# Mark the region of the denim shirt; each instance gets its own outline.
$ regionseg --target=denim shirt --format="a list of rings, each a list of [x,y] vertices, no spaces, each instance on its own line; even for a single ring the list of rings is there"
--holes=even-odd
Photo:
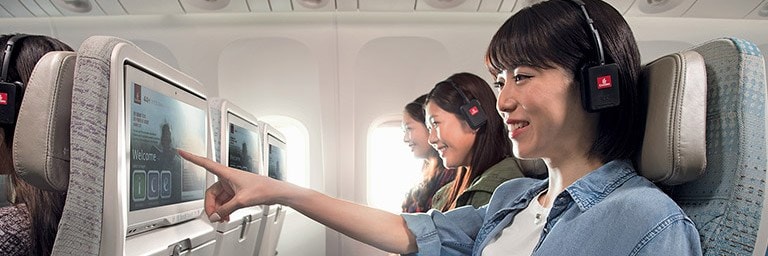
[[[646,178],[637,175],[629,161],[617,160],[608,163],[584,176],[566,188],[556,199],[550,211],[546,224],[532,255],[702,255],[698,231],[678,205]],[[509,180],[497,188],[489,204],[480,208],[462,207],[443,213],[433,210],[427,213],[402,215],[411,231],[416,237],[418,252],[411,255],[481,255],[482,250],[488,243],[514,220],[516,214],[526,207],[538,193],[547,188],[548,181],[525,178]]]

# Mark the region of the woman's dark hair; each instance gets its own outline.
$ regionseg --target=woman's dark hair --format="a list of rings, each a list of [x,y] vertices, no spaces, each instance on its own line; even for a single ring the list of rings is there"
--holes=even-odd
[[[486,54],[486,64],[493,76],[504,70],[512,70],[519,66],[524,65],[540,68],[552,68],[558,66],[573,74],[573,85],[581,89],[579,79],[581,66],[598,61],[596,45],[583,13],[577,4],[569,0],[549,0],[523,9],[511,17],[501,26],[492,39]],[[594,25],[599,32],[605,57],[606,63],[616,63],[619,68],[619,81],[621,88],[621,106],[600,111],[596,138],[587,156],[606,162],[616,159],[628,159],[639,150],[642,140],[645,122],[645,107],[641,100],[638,78],[640,70],[640,56],[633,33],[621,14],[608,4],[599,0],[583,0],[590,16],[594,21]]]
[[[415,190],[410,191],[403,205],[403,212],[425,212],[432,208],[432,198],[437,191],[441,188],[443,179],[446,175],[451,176],[454,172],[445,168],[442,160],[435,149],[430,146],[429,154],[425,160],[422,167],[422,173],[425,173],[424,178]],[[424,104],[428,95],[424,94],[415,99],[404,107],[404,112],[426,128]],[[414,204],[420,204],[416,207],[412,207]]]
[[[458,73],[451,76],[445,81],[438,83],[429,94],[426,103],[433,102],[440,108],[454,115],[461,120],[467,121],[460,111],[460,107],[468,102],[461,95],[450,83],[455,84],[457,88],[463,92],[469,100],[476,99],[480,103],[480,107],[487,118],[487,122],[477,130],[475,140],[471,149],[472,155],[468,169],[460,168],[457,172],[454,184],[448,198],[450,203],[445,205],[447,209],[455,208],[456,197],[472,183],[474,179],[481,175],[489,168],[512,154],[511,142],[507,137],[508,133],[503,121],[495,109],[496,97],[489,85],[485,80],[471,73]]]
[[[25,204],[29,214],[31,227],[30,231],[31,243],[30,254],[35,255],[50,255],[54,243],[66,196],[65,193],[41,190],[25,182],[12,170],[9,181],[14,189],[15,198],[12,204]],[[29,35],[16,41],[8,69],[7,81],[20,81],[26,85],[37,62],[45,54],[52,51],[72,51],[71,47],[60,41],[51,37],[36,35]],[[15,124],[2,125],[4,136],[2,152],[10,153],[15,128]],[[0,45],[5,46],[7,42],[13,35],[1,35],[0,40]],[[4,161],[12,161],[10,156],[0,158]],[[4,166],[12,166],[12,163]]]

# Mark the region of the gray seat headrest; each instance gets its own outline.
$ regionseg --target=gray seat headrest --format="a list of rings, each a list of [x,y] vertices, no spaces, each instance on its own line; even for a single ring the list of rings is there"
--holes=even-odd
[[[74,52],[48,52],[37,63],[30,77],[20,109],[16,126],[12,150],[15,170],[19,176],[29,183],[41,189],[65,192],[67,188],[69,177],[71,104],[73,79],[76,56]]]
[[[640,80],[647,89],[648,108],[645,132],[642,148],[637,160],[639,173],[643,176],[654,182],[666,185],[675,185],[687,182],[697,178],[703,173],[706,165],[706,105],[707,81],[704,61],[701,55],[694,51],[685,51],[664,56],[644,66]]]

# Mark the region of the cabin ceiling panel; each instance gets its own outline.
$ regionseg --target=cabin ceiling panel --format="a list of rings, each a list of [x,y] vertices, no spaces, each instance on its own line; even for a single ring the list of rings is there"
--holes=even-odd
[[[756,8],[744,18],[751,19],[768,19],[768,0],[765,0]]]
[[[44,12],[46,17],[47,16],[54,17],[62,16],[61,12],[56,8],[50,0],[24,0],[29,3],[27,3],[23,4],[26,6],[35,5],[35,4],[39,6]]]
[[[18,1],[14,0],[9,0],[11,1],[0,1],[0,6],[1,6],[14,17],[34,17],[34,15],[24,7],[22,3]]]
[[[420,11],[444,11],[467,12],[477,12],[480,6],[481,0],[417,0],[415,10]]]
[[[147,14],[164,15],[195,13],[212,13],[283,12],[287,13],[310,12],[411,12],[459,12],[484,14],[497,12],[501,13],[516,12],[528,6],[545,0],[289,0],[110,0],[0,0],[0,18],[30,17],[143,15]],[[768,19],[768,0],[741,0],[737,1],[715,0],[604,0],[626,16],[637,17],[672,17],[738,19]]]
[[[606,0],[604,1],[608,3],[620,12],[620,13],[625,14],[629,9],[634,1],[635,0]]]
[[[6,8],[0,8],[0,17],[7,18],[9,18],[14,17],[9,12],[4,9]],[[1,5],[0,7],[2,7]]]
[[[271,10],[268,0],[247,0],[248,7],[249,7],[251,12],[270,12]]]
[[[276,12],[288,12],[293,11],[293,5],[291,1],[281,0],[269,0],[271,11]]]
[[[644,1],[635,1],[626,13],[626,16],[635,16],[668,17],[680,17],[691,7],[696,0],[646,0]],[[733,2],[732,0],[727,2]]]
[[[357,11],[358,9],[358,0],[337,0],[335,1],[336,5],[336,10],[339,11]]]
[[[500,6],[499,11],[500,12],[512,12],[517,4],[518,1],[514,0],[503,0]],[[525,0],[520,0],[521,4]]]
[[[118,0],[129,14],[183,14],[184,11],[178,0]]]
[[[478,8],[478,12],[498,12],[500,8],[502,1],[503,0],[482,0],[479,7]]]
[[[127,14],[125,9],[123,7],[118,1],[114,0],[95,0],[95,1],[102,10],[108,15],[123,15]],[[48,1],[46,0],[41,0],[44,1]]]
[[[245,0],[181,0],[179,1],[183,8],[186,13],[245,13],[250,12],[248,5]]]
[[[683,16],[688,17],[719,18],[742,18],[746,16],[760,4],[763,0],[745,0],[733,1],[711,0],[697,0]]]
[[[101,8],[99,4],[93,0],[50,0],[50,4],[51,2],[63,16],[102,16],[106,14]],[[47,0],[38,0],[38,4],[44,1],[49,1]]]
[[[409,12],[414,10],[416,4],[416,0],[362,0],[358,0],[358,9],[361,11],[384,11],[405,12]]]
[[[18,0],[24,8],[25,8],[36,17],[45,17],[49,15],[33,0]]]
[[[327,12],[336,10],[335,0],[292,0],[294,9],[294,11],[322,11]]]

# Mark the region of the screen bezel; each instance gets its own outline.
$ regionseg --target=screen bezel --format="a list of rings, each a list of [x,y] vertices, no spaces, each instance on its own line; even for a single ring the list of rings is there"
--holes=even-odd
[[[253,150],[257,150],[257,155],[255,167],[257,171],[251,173],[262,175],[264,169],[262,164],[263,158],[263,149],[262,147],[263,143],[260,134],[261,129],[256,119],[247,114],[241,109],[231,104],[227,104],[222,110],[222,114],[220,148],[220,162],[222,165],[229,166],[229,143],[230,135],[229,124],[235,124],[253,133],[258,141]]]
[[[158,246],[165,248],[170,244],[178,242],[179,237],[163,235],[169,232],[176,233],[183,232],[185,236],[199,242],[208,241],[202,238],[212,236],[214,231],[202,213],[203,199],[187,202],[179,209],[169,209],[176,214],[168,215],[167,211],[147,216],[135,216],[135,213],[129,213],[127,178],[128,163],[125,150],[128,146],[126,142],[125,96],[125,77],[123,65],[130,63],[152,70],[154,74],[176,85],[180,85],[190,93],[207,100],[205,94],[199,91],[205,87],[193,78],[171,67],[143,51],[130,42],[118,39],[113,40],[114,44],[111,48],[108,70],[103,70],[109,74],[107,113],[105,120],[107,124],[105,150],[104,197],[102,203],[103,214],[91,217],[101,218],[101,245],[99,249],[99,255],[121,255],[126,252],[129,241],[137,241],[142,237],[152,240],[152,244],[141,243],[141,249],[133,247],[134,252],[154,250]],[[128,237],[127,231],[138,224],[172,221],[178,212],[186,213],[192,220],[165,228],[159,228],[140,235]],[[211,159],[213,152],[213,136],[208,125],[210,120],[206,118],[208,132],[205,138],[206,157]],[[206,173],[206,184],[211,184],[214,177],[211,173]],[[201,106],[207,114],[209,111],[205,106]],[[172,205],[165,208],[170,208],[179,205]],[[196,242],[191,245],[197,246]]]
[[[266,159],[264,163],[264,175],[268,176],[270,155],[269,152],[269,146],[273,145],[281,149],[283,154],[282,156],[283,160],[282,175],[282,182],[287,180],[287,145],[283,136],[275,129],[270,126],[267,130],[266,140],[267,140],[263,153],[266,155]]]
[[[207,103],[203,97],[193,94],[179,85],[161,77],[156,74],[130,62],[126,62],[123,67],[125,85],[124,89],[125,102],[124,120],[132,120],[132,110],[134,93],[129,93],[135,88],[133,84],[138,84],[143,87],[178,101],[189,105],[203,112],[202,125],[203,125],[204,137],[208,132]],[[196,206],[187,206],[188,202],[198,201],[204,199],[205,184],[200,192],[200,198],[169,204],[134,210],[130,210],[130,199],[128,199],[129,203],[128,217],[129,231],[131,227],[131,223],[139,223],[190,210]],[[130,159],[130,139],[132,122],[126,121],[125,126],[126,149],[125,154],[126,159]],[[130,160],[128,161],[126,173],[130,175]],[[169,220],[172,224],[184,220],[178,219]],[[135,78],[136,80],[127,81],[129,77]],[[191,152],[198,154],[204,154],[207,152]],[[200,171],[205,172],[204,168],[198,167]],[[203,150],[207,148],[204,141]],[[127,180],[128,184],[131,180]]]

